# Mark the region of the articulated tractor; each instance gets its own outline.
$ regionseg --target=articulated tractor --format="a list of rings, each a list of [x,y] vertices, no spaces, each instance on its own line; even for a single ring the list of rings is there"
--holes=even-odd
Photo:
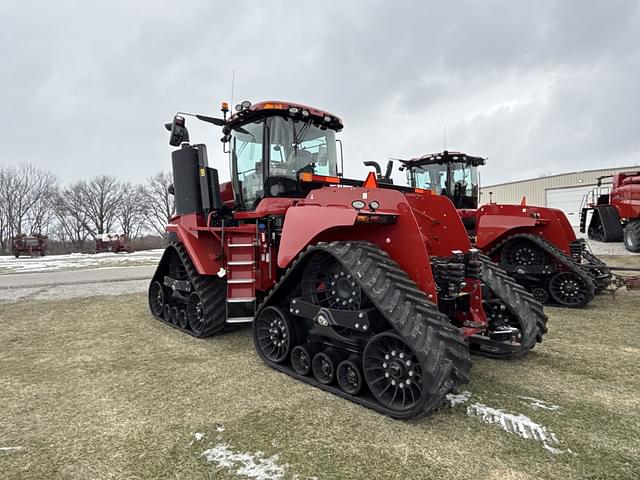
[[[230,160],[231,182],[219,183],[218,170],[209,166],[206,145],[190,143],[184,114],[177,114],[167,128],[171,131],[170,144],[177,147],[172,154],[176,213],[166,227],[170,240],[150,284],[148,296],[151,313],[166,324],[199,338],[214,335],[240,324],[251,324],[256,352],[267,365],[294,378],[393,417],[405,419],[427,414],[444,404],[446,394],[467,382],[471,365],[470,352],[498,359],[522,358],[543,338],[547,320],[540,303],[497,265],[474,249],[452,202],[445,196],[425,194],[415,189],[378,182],[372,173],[363,181],[343,178],[336,137],[343,127],[341,119],[325,111],[295,103],[271,101],[254,104],[242,102],[231,116],[225,103],[222,118],[192,115],[222,128],[222,141]]]
[[[526,205],[525,200],[520,204],[499,204],[490,202],[479,207],[479,182],[478,167],[485,164],[485,159],[458,152],[443,152],[401,161],[400,170],[406,170],[409,185],[427,192],[448,197],[455,205],[476,247],[486,254],[532,293],[540,303],[553,303],[560,306],[577,308],[586,306],[593,298],[595,294],[604,290],[612,281],[612,275],[605,263],[592,254],[583,239],[578,239],[563,211],[557,209]]]

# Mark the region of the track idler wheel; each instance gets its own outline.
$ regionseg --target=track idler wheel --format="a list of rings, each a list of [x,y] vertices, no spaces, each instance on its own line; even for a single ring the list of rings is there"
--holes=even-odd
[[[186,311],[188,324],[192,331],[197,335],[202,333],[204,326],[204,313],[202,303],[198,294],[193,291],[188,298]]]
[[[363,382],[361,371],[358,362],[349,359],[343,361],[337,366],[336,377],[338,384],[342,390],[351,395],[358,395],[362,388]]]
[[[325,385],[331,384],[335,378],[337,366],[341,359],[339,355],[335,352],[328,350],[327,351],[318,353],[313,357],[312,366],[314,377],[321,383]]]
[[[571,307],[582,307],[587,303],[588,297],[588,288],[583,279],[572,272],[560,272],[553,276],[549,283],[549,292],[553,300],[562,306]]]
[[[163,316],[164,311],[165,299],[165,295],[164,288],[160,282],[156,281],[151,283],[149,288],[148,295],[149,306],[152,314],[157,317]]]
[[[307,375],[311,372],[312,360],[314,356],[320,349],[319,345],[309,344],[304,345],[300,345],[293,348],[291,354],[291,363],[295,372],[300,375]]]
[[[413,409],[423,403],[425,398],[422,382],[422,368],[415,353],[396,333],[385,332],[377,335],[370,339],[365,348],[363,358],[364,374],[369,389],[376,399],[387,408],[397,413]]]
[[[280,307],[271,306],[262,310],[255,320],[254,331],[256,345],[262,355],[270,361],[277,363],[281,363],[289,357],[293,343],[295,342],[295,337],[293,325],[290,318]]]

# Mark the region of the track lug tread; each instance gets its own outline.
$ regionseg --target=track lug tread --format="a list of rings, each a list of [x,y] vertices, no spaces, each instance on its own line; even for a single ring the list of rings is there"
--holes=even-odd
[[[460,332],[409,278],[398,273],[402,271],[389,255],[377,246],[367,242],[330,242],[310,246],[296,258],[286,273],[268,294],[259,308],[258,313],[267,306],[278,301],[279,293],[289,278],[293,279],[311,253],[322,252],[332,255],[347,270],[351,272],[363,291],[397,334],[408,344],[421,359],[421,364],[427,367],[423,372],[430,395],[418,411],[413,411],[400,415],[379,406],[368,404],[366,405],[388,415],[405,418],[427,415],[443,405],[447,393],[467,382],[471,363],[468,347]],[[307,382],[346,398],[361,403],[360,399],[313,382],[309,379],[303,379]],[[293,375],[281,366],[266,361],[269,366]]]
[[[524,239],[533,243],[539,247],[570,271],[576,274],[583,280],[587,287],[587,294],[583,303],[572,308],[580,308],[586,306],[595,297],[596,291],[596,285],[592,277],[586,269],[579,264],[570,256],[540,236],[528,234],[516,234],[508,237],[493,248],[487,255],[481,254],[481,258],[491,261],[488,255],[492,255],[501,250],[507,243],[516,239]],[[511,276],[509,281],[517,283]],[[503,275],[510,275],[503,271]]]

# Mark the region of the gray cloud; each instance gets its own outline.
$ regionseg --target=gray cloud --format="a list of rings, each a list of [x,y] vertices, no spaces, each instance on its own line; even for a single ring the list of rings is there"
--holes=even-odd
[[[64,181],[100,173],[112,173],[129,180],[139,180],[170,165],[167,137],[161,125],[177,110],[215,113],[221,101],[230,99],[232,70],[236,69],[235,100],[288,99],[319,106],[345,119],[345,155],[348,176],[363,176],[362,160],[413,156],[442,149],[445,126],[448,147],[491,157],[482,177],[488,183],[583,168],[640,163],[640,98],[636,91],[640,78],[640,12],[636,1],[543,1],[526,4],[506,0],[434,2],[309,2],[275,1],[218,2],[204,1],[25,2],[5,0],[0,7],[0,40],[4,46],[0,82],[3,118],[1,163],[29,162],[54,171]],[[192,124],[192,138],[207,142],[215,162],[226,165],[215,129]]]

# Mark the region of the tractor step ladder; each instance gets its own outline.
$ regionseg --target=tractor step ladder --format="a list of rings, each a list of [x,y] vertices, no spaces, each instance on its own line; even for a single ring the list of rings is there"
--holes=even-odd
[[[241,231],[239,232],[227,232],[227,268],[226,272],[227,282],[227,299],[226,304],[227,318],[226,323],[231,324],[251,323],[255,315],[256,307],[255,275],[256,267],[256,237],[255,232]]]
[[[586,232],[586,222],[587,218],[588,208],[584,207],[581,209],[580,224],[580,232]]]

